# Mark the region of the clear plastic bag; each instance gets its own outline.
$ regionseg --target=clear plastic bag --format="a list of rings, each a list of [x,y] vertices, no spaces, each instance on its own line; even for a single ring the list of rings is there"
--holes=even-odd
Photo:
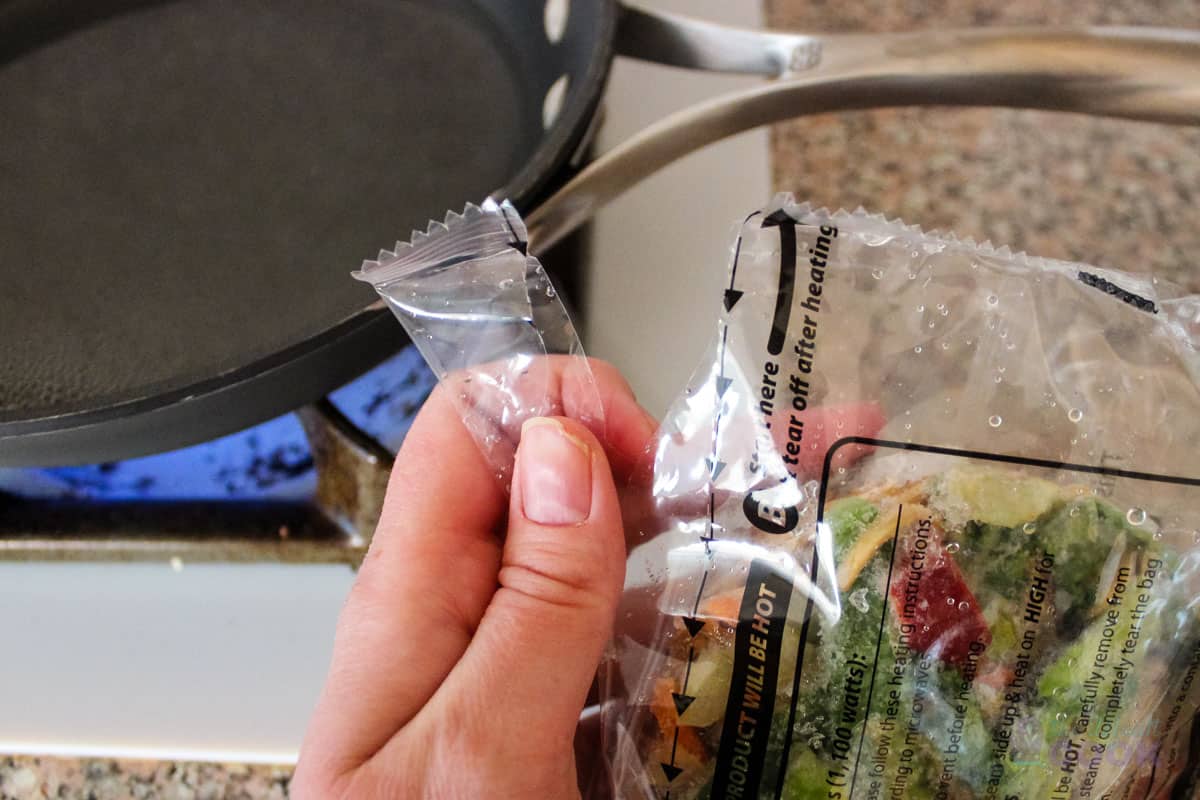
[[[629,560],[625,603],[604,668],[606,750],[615,797],[644,798],[1165,798],[1184,790],[1200,702],[1200,625],[1195,604],[1200,583],[1200,301],[1151,279],[1041,259],[935,234],[866,214],[815,210],[784,197],[746,220],[732,248],[727,291],[713,301],[718,333],[701,367],[662,423],[650,496],[628,500],[655,511],[627,516],[646,525]],[[421,247],[420,268],[366,269],[437,369],[528,363],[548,350],[525,298],[541,298],[544,277],[518,247],[483,258],[452,235],[434,259]],[[489,380],[503,389],[502,417],[525,414],[524,393],[511,390],[513,372],[489,368]],[[464,402],[464,414],[487,452],[497,423],[470,419],[491,406]],[[510,225],[510,213],[492,206],[488,218]]]
[[[818,211],[784,198],[746,221],[735,243],[719,332],[708,357],[664,423],[654,476],[662,533],[630,557],[629,590],[661,615],[653,637],[619,617],[612,693],[631,702],[612,722],[619,796],[654,798],[977,798],[1166,797],[1193,753],[1188,749],[1199,696],[1200,628],[1195,605],[1200,547],[1200,400],[1196,349],[1200,303],[1154,281],[1029,256],[938,235],[866,214]]]
[[[442,384],[448,384],[460,415],[504,486],[510,483],[515,448],[522,422],[532,417],[563,414],[563,401],[572,402],[572,413],[594,431],[603,434],[603,409],[577,334],[565,308],[538,259],[528,254],[525,224],[510,203],[488,200],[480,206],[468,205],[462,214],[449,213],[443,223],[433,222],[425,232],[414,231],[409,242],[397,242],[394,251],[381,251],[375,260],[365,261],[355,277],[372,284],[399,320]],[[574,357],[574,369],[581,373],[576,394],[565,399],[553,384],[555,378],[546,356]]]

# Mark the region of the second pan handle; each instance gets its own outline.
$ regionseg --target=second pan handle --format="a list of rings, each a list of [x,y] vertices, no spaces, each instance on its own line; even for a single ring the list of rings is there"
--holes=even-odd
[[[532,247],[544,250],[588,220],[596,210],[647,176],[687,154],[723,138],[759,126],[801,116],[837,111],[902,106],[985,106],[1053,110],[1176,124],[1200,124],[1200,31],[1145,28],[983,29],[886,35],[825,36],[814,69],[717,98],[666,117],[597,159],[526,217]],[[660,60],[687,66],[714,66],[699,46],[678,45]],[[752,62],[736,55],[729,64]],[[742,31],[748,37],[772,36]]]
[[[618,54],[666,65],[709,71],[756,74],[772,77],[813,67],[820,61],[822,42],[820,37],[806,34],[742,29],[663,12],[646,10],[623,2],[619,9],[615,49]]]

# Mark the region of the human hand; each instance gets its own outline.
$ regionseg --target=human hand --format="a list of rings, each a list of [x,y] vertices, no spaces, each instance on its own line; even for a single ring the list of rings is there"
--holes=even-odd
[[[557,416],[527,421],[519,435],[511,497],[506,495],[463,423],[448,391],[439,387],[422,409],[397,457],[380,522],[338,624],[331,670],[305,739],[292,787],[295,798],[578,798],[574,742],[576,724],[612,626],[624,576],[625,548],[616,488],[645,467],[646,451],[656,426],[614,368],[601,362],[590,362],[606,420],[602,429],[585,411],[594,384],[579,359],[549,359]]]

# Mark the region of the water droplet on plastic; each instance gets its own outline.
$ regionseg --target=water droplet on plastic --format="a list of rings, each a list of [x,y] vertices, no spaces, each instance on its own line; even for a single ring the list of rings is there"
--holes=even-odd
[[[1055,716],[1056,720],[1061,721],[1065,721],[1068,716],[1066,712],[1058,712]]]
[[[845,467],[838,467],[837,471],[839,475],[845,474]]]
[[[911,280],[915,280],[917,276],[915,273],[909,273],[908,275],[908,279]]]
[[[881,280],[884,276],[883,270],[877,269],[873,269],[871,272],[872,277],[876,280]]]
[[[1001,416],[997,415],[993,415],[988,419],[988,423],[992,428],[997,428],[1001,426],[1003,421]]]
[[[1036,534],[1037,528],[1037,524],[1031,521],[1025,523],[1022,527],[1023,532],[1028,535]]]
[[[1076,423],[1080,422],[1083,417],[1083,411],[1078,408],[1071,408],[1068,412],[1068,417],[1071,422]]]
[[[1006,367],[1004,366],[997,366],[997,371],[1002,374],[1006,372]]]
[[[1153,533],[1151,538],[1156,541],[1161,541],[1164,536],[1163,532],[1161,530]]]
[[[1069,511],[1069,517],[1076,517],[1079,512],[1079,508],[1076,506],[1072,506]]]
[[[1193,531],[1193,542],[1196,544],[1200,544],[1200,530]]]
[[[848,598],[851,604],[859,611],[864,614],[869,612],[869,601],[867,595],[867,588],[863,587],[851,593]]]
[[[970,605],[967,601],[963,601],[958,604],[958,610],[961,612],[966,612],[970,610]]]
[[[952,597],[947,597],[946,601],[948,605],[952,606],[956,604],[956,599]]]
[[[995,384],[996,383],[1000,383],[1003,381],[1003,377],[1000,375],[996,375],[994,379]]]
[[[987,297],[987,304],[991,306],[995,306],[999,303],[999,298],[993,294]]]
[[[923,313],[925,310],[925,306],[923,304],[916,306],[916,311],[919,313]]]
[[[941,348],[944,350],[948,350],[950,346],[949,342],[944,340],[941,344]]]
[[[1137,507],[1131,507],[1126,514],[1126,519],[1131,525],[1140,526],[1146,521],[1147,517],[1145,510]]]
[[[946,545],[946,551],[952,554],[958,552],[961,546],[956,542],[951,542]]]
[[[920,354],[922,351],[922,347],[918,345],[914,347],[914,353]]]
[[[909,423],[905,423],[904,428],[906,430],[911,430],[913,424]]]

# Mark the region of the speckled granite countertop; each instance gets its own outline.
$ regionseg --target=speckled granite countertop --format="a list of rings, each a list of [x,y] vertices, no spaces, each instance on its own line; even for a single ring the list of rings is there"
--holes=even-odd
[[[1200,222],[1195,204],[1200,197],[1200,129],[1090,118],[1079,115],[997,109],[927,109],[884,110],[820,115],[776,127],[773,137],[775,186],[822,206],[862,207],[929,228],[942,229],[1045,256],[1134,271],[1148,271],[1200,292]],[[893,0],[767,0],[774,27],[819,31],[880,31],[986,25],[1055,24],[1131,24],[1200,28],[1200,5],[1191,0]]]
[[[287,797],[291,768],[236,765],[223,765],[165,762],[146,762],[73,759],[0,758],[0,797],[4,800],[47,800],[54,798],[77,800],[281,800]]]
[[[1200,228],[1194,203],[1200,196],[1200,130],[1011,110],[905,109],[823,115],[776,127],[773,137],[775,187],[822,205],[866,208],[920,224],[1009,245],[1039,255],[1083,261],[1116,268],[1150,271],[1200,292]],[[814,31],[895,30],[918,27],[1049,23],[1142,24],[1200,27],[1200,7],[1192,0],[977,0],[968,3],[949,0],[766,0],[772,26]],[[0,798],[18,800],[49,798],[231,800],[286,797],[290,772],[286,768],[19,758],[0,760]]]

